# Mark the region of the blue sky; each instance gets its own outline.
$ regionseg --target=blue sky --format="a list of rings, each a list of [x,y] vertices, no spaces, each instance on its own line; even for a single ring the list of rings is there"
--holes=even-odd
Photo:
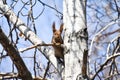
[[[52,33],[52,23],[55,22],[56,22],[56,27],[58,28],[61,23],[60,19],[55,15],[58,15],[58,13],[54,10],[46,6],[45,7],[44,11],[39,18],[35,20],[36,30],[37,30],[37,34],[41,40],[42,40],[47,43],[51,43]],[[21,56],[25,62],[29,70],[33,73],[33,58],[30,57],[33,57],[34,53],[34,49],[27,51],[22,54],[21,55]],[[11,72],[12,70],[12,66],[11,61],[9,57],[7,57],[1,60],[0,68],[0,72]],[[62,0],[41,0],[45,3],[55,8],[62,13]],[[42,4],[37,1],[36,6],[33,7],[33,13],[35,17],[39,15],[43,9],[44,8]],[[9,28],[8,26],[5,18],[3,16],[0,20],[0,25],[2,25],[2,27],[3,31],[6,33],[7,37],[9,32]],[[46,66],[46,60],[44,56],[38,51],[37,52],[37,60],[43,68]],[[26,41],[25,42],[24,38],[20,38],[20,39],[17,46],[19,47],[17,48],[23,48],[28,47],[32,45],[28,40]],[[16,14],[17,14],[19,10],[20,10],[23,5],[21,2],[21,0],[19,0],[19,1],[15,6],[13,10]],[[23,14],[27,14],[30,8],[29,7],[31,6],[26,6],[26,9],[23,9]],[[24,17],[20,15],[19,18],[22,19],[23,22],[27,23],[27,17]],[[8,0],[8,2],[7,2],[9,6],[11,5],[12,1],[13,0]],[[30,27],[33,31],[33,28],[30,23],[29,26],[27,27]],[[0,52],[2,51],[2,47],[0,45]],[[14,38],[17,35],[13,35]],[[27,0],[22,0],[25,1]],[[15,33],[14,31],[13,34]],[[43,74],[42,72],[41,74]]]
[[[90,4],[92,8],[87,8],[87,17],[88,22],[87,22],[89,33],[90,42],[94,35],[104,27],[107,23],[108,20],[108,23],[111,19],[108,18],[108,15],[107,17],[105,13],[103,17],[100,13],[97,13],[96,9],[103,13],[105,11],[104,7],[106,7],[106,1],[96,0],[87,0],[89,1],[88,5]],[[44,12],[42,14],[36,21],[35,19],[36,30],[37,28],[37,34],[41,40],[45,41],[47,43],[51,43],[52,33],[52,24],[55,20],[56,23],[56,26],[58,29],[61,22],[59,18],[58,17],[57,18],[58,14],[55,10],[48,8],[50,7],[45,6]],[[94,67],[94,65],[96,58],[97,60],[99,62],[97,63],[102,63],[101,61],[103,60],[104,63],[105,57],[103,59],[103,56],[101,58],[101,55],[103,55],[105,56],[106,47],[109,46],[103,42],[108,41],[112,41],[110,40],[119,34],[117,33],[113,35],[108,37],[104,37],[103,40],[100,40],[101,42],[98,43],[93,46],[93,50],[97,50],[96,52],[94,51],[91,56],[92,56],[91,65],[92,63]],[[34,49],[31,50],[27,51],[22,54],[21,55],[30,71],[33,73],[33,58],[29,58],[34,56]],[[12,65],[8,56],[1,61],[0,68],[0,72],[8,72],[12,71]],[[55,8],[55,4],[57,9],[57,10],[61,12],[62,14],[63,6],[62,4],[63,0],[41,0],[45,3]],[[9,32],[9,28],[8,26],[5,18],[3,17],[1,18],[0,19],[0,25],[1,25],[4,32],[5,32],[7,36]],[[43,5],[41,3],[37,2],[33,9],[34,12],[33,13],[35,17],[43,10]],[[37,51],[37,60],[43,68],[46,66],[46,60],[42,54],[41,55],[39,51]],[[20,38],[18,45],[18,48],[23,48],[28,47],[32,45],[28,40],[26,41],[25,42],[24,38]],[[24,5],[20,3],[21,0],[19,0],[19,1],[14,8],[13,11],[17,14],[20,9],[20,8]],[[109,28],[105,31],[102,33],[106,33],[108,32],[116,30],[114,29],[119,29],[119,25],[115,25]],[[23,14],[27,14],[30,8],[30,6],[26,6],[26,9],[23,9]],[[24,20],[23,21],[23,22],[27,23],[27,17],[24,17],[20,15],[20,19]],[[10,6],[12,0],[6,0],[9,1],[8,4]],[[29,25],[32,25],[30,24],[27,26],[30,27],[33,31],[33,27]],[[111,16],[116,17],[116,12],[113,16],[112,14]],[[2,51],[2,47],[0,47],[0,52]],[[99,19],[97,19],[96,16],[100,18]],[[101,3],[102,4],[97,4],[97,3]],[[97,59],[99,56],[100,59]],[[28,0],[23,0],[26,1]],[[100,19],[101,19],[101,21],[99,20]],[[15,35],[13,35],[14,36],[15,38]],[[94,10],[95,8],[96,10]],[[14,34],[14,32],[12,33]],[[100,43],[100,45],[98,44]],[[9,64],[9,68],[8,66]],[[41,74],[43,74],[42,72]],[[42,63],[44,64],[41,64]],[[94,71],[94,68],[93,69]]]

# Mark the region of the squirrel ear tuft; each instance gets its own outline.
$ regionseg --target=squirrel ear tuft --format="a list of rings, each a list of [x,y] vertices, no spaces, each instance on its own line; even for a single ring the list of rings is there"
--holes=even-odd
[[[52,27],[54,33],[56,31],[55,27],[55,23],[54,21]]]
[[[62,23],[60,26],[60,31],[62,34],[64,24]]]

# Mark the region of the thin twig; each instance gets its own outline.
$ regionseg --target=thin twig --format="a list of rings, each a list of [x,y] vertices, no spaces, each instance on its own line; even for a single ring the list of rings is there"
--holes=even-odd
[[[59,45],[50,43],[51,44],[37,44],[26,48],[20,49],[19,48],[19,52],[23,53],[23,52],[31,49],[36,48],[39,46],[59,46],[64,47],[64,45],[63,44]]]
[[[36,48],[39,46],[53,46],[53,44],[37,44],[26,48],[20,49],[19,52],[22,52],[23,54],[23,52],[31,49]]]
[[[92,49],[94,42],[95,41],[97,36],[98,36],[104,31],[116,23],[120,22],[119,21],[119,19],[115,20],[117,21],[112,21],[109,23],[104,27],[97,33],[96,33],[91,42],[90,47],[89,53],[91,54],[92,53]]]

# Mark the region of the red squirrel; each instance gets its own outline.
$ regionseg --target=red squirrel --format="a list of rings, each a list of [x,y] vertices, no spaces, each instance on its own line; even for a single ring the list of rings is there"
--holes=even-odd
[[[61,35],[63,30],[63,24],[60,25],[60,29],[58,30],[56,30],[55,25],[55,21],[52,26],[53,34],[52,39],[51,43],[52,41],[52,44],[55,44],[53,46],[55,54],[55,56],[59,61],[60,62],[64,63],[64,53],[63,55],[64,48],[60,46],[62,45],[60,44],[63,44],[63,40]],[[61,59],[62,59],[62,60],[61,61]]]

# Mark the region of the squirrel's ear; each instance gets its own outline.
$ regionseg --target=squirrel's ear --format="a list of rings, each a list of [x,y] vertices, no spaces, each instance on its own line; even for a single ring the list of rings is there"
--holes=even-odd
[[[60,26],[60,31],[62,34],[64,24],[62,23]]]
[[[52,27],[54,33],[56,31],[55,27],[55,23],[54,21]]]

